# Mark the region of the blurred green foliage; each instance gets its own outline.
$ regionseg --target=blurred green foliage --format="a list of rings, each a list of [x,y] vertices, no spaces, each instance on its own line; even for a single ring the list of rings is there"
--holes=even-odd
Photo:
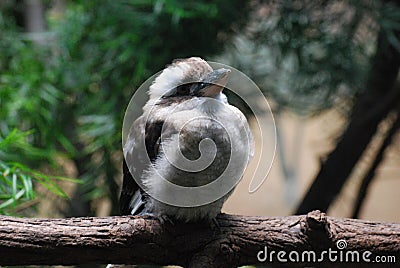
[[[16,0],[11,0],[0,3],[0,137],[7,137],[15,129],[29,133],[26,138],[33,149],[29,155],[15,150],[16,161],[35,168],[43,164],[56,165],[54,158],[59,157],[72,162],[81,181],[76,197],[81,203],[103,197],[110,196],[115,209],[118,201],[120,176],[121,150],[121,125],[125,109],[136,88],[149,77],[176,58],[199,56],[208,59],[215,59],[235,67],[248,74],[275,103],[277,107],[288,107],[302,114],[313,114],[334,106],[348,109],[353,99],[363,92],[363,87],[375,47],[376,33],[381,26],[388,32],[393,44],[399,44],[397,37],[389,34],[399,27],[400,12],[397,7],[377,1],[278,1],[274,2],[229,0],[205,1],[147,0],[135,0],[113,1],[109,0],[65,1],[66,7],[60,12],[48,7],[54,1],[44,1],[47,6],[46,20],[49,31],[45,33],[35,33],[36,41],[19,26],[15,12]],[[95,214],[93,210],[85,211],[84,215]],[[73,211],[69,215],[79,215]]]
[[[302,115],[316,114],[332,107],[338,108],[345,113],[350,111],[354,98],[363,93],[372,57],[375,51],[377,33],[381,27],[390,33],[394,28],[399,27],[400,11],[393,3],[375,0],[369,1],[358,0],[354,1],[292,1],[284,0],[271,3],[260,4],[258,9],[250,20],[248,30],[237,35],[230,49],[218,58],[236,67],[249,75],[273,101],[278,109],[283,108],[289,108]],[[399,42],[393,33],[391,42],[395,44]]]
[[[76,180],[58,176],[49,176],[35,170],[29,168],[25,165],[18,162],[21,154],[26,157],[37,158],[41,159],[45,157],[42,150],[34,147],[26,140],[30,133],[27,132],[23,133],[15,129],[6,137],[0,137],[0,210],[0,214],[13,215],[18,214],[16,211],[30,206],[29,201],[34,201],[37,195],[32,182],[37,182],[51,192],[61,197],[68,198],[67,194],[60,188],[56,182],[58,180],[77,182]]]
[[[45,50],[38,48],[33,51],[33,45],[22,38],[10,14],[6,8],[0,15],[0,119],[0,214],[14,214],[23,207],[29,208],[29,201],[36,200],[35,182],[43,186],[55,194],[65,198],[67,194],[57,185],[56,180],[71,180],[66,178],[57,176],[49,176],[28,167],[30,166],[36,169],[41,164],[55,165],[55,141],[57,136],[63,138],[62,133],[57,133],[57,124],[52,118],[56,112],[55,99],[59,97],[60,93],[52,84],[52,72],[46,68],[45,61],[37,59],[46,59]]]
[[[79,177],[84,183],[79,187],[78,199],[82,202],[110,195],[114,205],[118,202],[119,189],[118,184],[121,159],[121,125],[125,109],[135,89],[151,75],[160,70],[175,58],[194,56],[206,57],[222,51],[225,44],[235,32],[244,27],[249,13],[248,1],[177,1],[173,0],[157,1],[121,1],[101,0],[99,1],[67,1],[67,6],[62,14],[47,13],[48,33],[41,33],[39,42],[34,42],[15,23],[13,0],[2,6],[2,14],[0,18],[0,105],[0,133],[5,137],[14,129],[33,130],[28,137],[31,144],[40,148],[45,153],[42,159],[32,159],[21,153],[18,161],[35,165],[41,162],[52,163],[56,154],[73,161]],[[85,215],[94,214],[94,211],[86,211]]]

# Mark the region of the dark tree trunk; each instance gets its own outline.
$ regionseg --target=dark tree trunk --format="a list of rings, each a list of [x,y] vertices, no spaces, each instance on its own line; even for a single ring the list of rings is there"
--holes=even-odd
[[[372,65],[364,93],[360,96],[355,104],[351,118],[347,127],[339,141],[335,149],[331,152],[326,160],[321,166],[320,170],[307,193],[297,209],[295,214],[303,214],[315,209],[326,211],[339,193],[354,167],[360,158],[376,132],[378,124],[382,121],[400,100],[400,86],[395,84],[400,64],[400,53],[388,42],[387,37],[383,31],[379,34],[377,50]]]
[[[43,1],[39,0],[28,0],[30,1],[25,0],[24,2],[25,10],[24,8],[25,27],[27,31],[32,33],[39,32],[44,32],[46,29],[45,14],[45,10],[44,6]]]
[[[368,189],[375,176],[376,171],[378,167],[384,158],[384,153],[385,155],[386,150],[392,142],[393,139],[398,131],[400,127],[400,114],[398,111],[396,120],[392,124],[392,125],[388,131],[380,149],[379,149],[371,166],[362,181],[356,200],[353,211],[352,218],[358,218],[364,201],[367,195]],[[400,107],[397,109],[400,111]]]
[[[15,20],[17,25],[23,28],[27,32],[31,33],[44,32],[46,29],[45,13],[45,9],[43,1],[39,0],[29,0],[31,1],[23,0],[17,0],[14,10],[14,14]]]

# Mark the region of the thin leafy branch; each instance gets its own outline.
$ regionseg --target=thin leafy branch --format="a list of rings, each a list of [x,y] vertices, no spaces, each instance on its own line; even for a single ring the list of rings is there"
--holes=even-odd
[[[12,155],[11,152],[17,148],[24,148],[25,154],[36,153],[41,150],[34,147],[27,142],[27,139],[32,132],[21,132],[17,130],[14,130],[4,138],[0,136],[0,155],[2,160],[0,160],[0,214],[4,214],[8,215],[13,214],[22,206],[25,206],[32,201],[37,199],[37,192],[34,187],[37,185],[41,185],[52,193],[63,198],[68,198],[68,196],[62,188],[57,183],[57,181],[67,181],[77,183],[78,180],[60,176],[50,176],[33,169],[19,162],[3,160]]]

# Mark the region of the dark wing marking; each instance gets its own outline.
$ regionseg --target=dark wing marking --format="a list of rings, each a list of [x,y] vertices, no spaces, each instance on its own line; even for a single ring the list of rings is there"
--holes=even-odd
[[[162,121],[152,121],[154,122],[149,121],[146,125],[146,128],[145,141],[147,153],[149,157],[151,162],[155,162],[154,161],[158,155],[159,151],[159,147],[161,139],[161,134],[163,123]]]
[[[123,163],[123,182],[120,200],[120,210],[122,215],[129,215],[131,214],[136,215],[144,211],[145,205],[146,194],[139,186],[134,179],[128,167],[128,164],[132,168],[135,175],[140,179],[145,168],[146,160],[147,156],[152,163],[158,155],[160,139],[163,122],[157,121],[151,121],[145,122],[145,117],[141,116],[133,123],[125,146],[131,146],[131,148],[125,148],[125,155]],[[148,156],[143,155],[143,152],[139,152],[138,149],[141,143],[143,143],[143,137],[145,143],[147,154]]]
[[[121,215],[130,215],[133,208],[131,206],[131,202],[132,198],[135,194],[137,191],[141,191],[138,185],[132,176],[127,166],[125,158],[123,158],[123,182],[122,189],[120,197],[120,211]]]
[[[131,201],[134,196],[136,192],[141,191],[139,186],[134,179],[128,167],[128,163],[130,163],[135,167],[136,165],[135,171],[139,171],[135,175],[139,174],[143,171],[136,170],[136,168],[142,166],[139,164],[143,161],[137,156],[139,155],[134,153],[135,149],[138,150],[140,142],[143,142],[143,135],[144,129],[143,120],[141,116],[136,120],[135,120],[130,129],[126,143],[124,146],[123,171],[123,181],[121,193],[120,198],[120,211],[122,215],[130,215],[132,211]]]

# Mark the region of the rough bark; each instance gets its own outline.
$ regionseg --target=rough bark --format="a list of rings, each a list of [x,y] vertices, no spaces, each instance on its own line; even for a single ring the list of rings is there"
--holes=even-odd
[[[123,263],[165,265],[172,264],[188,267],[234,267],[247,264],[298,267],[313,265],[328,267],[354,267],[355,262],[330,262],[327,255],[322,263],[289,262],[290,251],[297,251],[301,255],[303,251],[313,250],[317,253],[329,249],[337,251],[336,255],[339,259],[339,251],[345,256],[345,250],[358,251],[360,255],[367,250],[372,252],[371,261],[377,256],[394,256],[400,263],[400,223],[382,223],[351,219],[328,218],[317,210],[306,215],[282,217],[258,217],[221,215],[217,218],[221,228],[212,231],[209,226],[202,224],[187,224],[179,223],[162,225],[156,219],[133,216],[98,218],[38,219],[19,218],[0,216],[0,265],[30,265],[37,264],[48,265],[52,264],[67,265],[86,263]],[[277,258],[277,251],[285,251],[289,263],[280,263]],[[257,255],[264,257],[264,248],[267,247],[268,257],[265,263],[258,262]],[[348,244],[344,250],[338,250],[337,241]],[[359,262],[356,267],[370,266],[377,263]],[[276,251],[271,262],[269,258],[272,251]]]

